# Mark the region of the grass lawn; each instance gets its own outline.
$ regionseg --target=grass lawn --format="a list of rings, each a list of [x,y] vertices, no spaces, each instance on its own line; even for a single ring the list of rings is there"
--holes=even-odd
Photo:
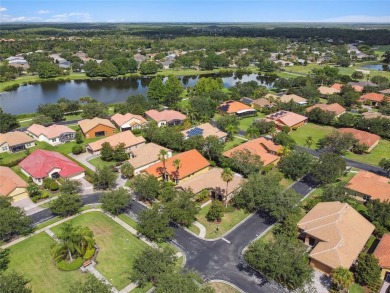
[[[320,139],[332,132],[332,131],[336,129],[330,126],[322,126],[311,123],[308,123],[303,126],[295,130],[290,131],[290,136],[295,140],[298,145],[302,146],[306,146],[305,143],[306,139],[310,136],[312,137],[314,142],[311,146],[312,149],[316,149],[316,145],[319,140]]]
[[[70,221],[75,225],[88,226],[94,233],[95,239],[100,250],[97,259],[96,269],[110,281],[113,285],[115,287],[120,290],[130,283],[131,283],[130,276],[134,259],[138,253],[144,249],[147,245],[122,227],[100,212],[92,212],[78,216]],[[61,225],[52,228],[53,233],[58,233],[61,229]]]
[[[227,141],[225,144],[224,149],[225,151],[233,148],[247,141],[244,140],[236,137],[234,137],[233,140]]]
[[[350,287],[348,292],[351,293],[365,293],[364,288],[359,285],[355,283],[350,286],[352,287]]]
[[[220,282],[214,282],[209,284],[214,289],[216,293],[238,293],[240,292],[231,286],[227,284]]]
[[[89,161],[87,161],[96,167],[100,167],[100,168],[108,166],[114,166],[115,164],[115,162],[110,162],[104,161],[99,157],[97,157],[93,159]]]
[[[32,288],[33,292],[55,292],[62,293],[69,292],[69,287],[73,284],[81,280],[85,279],[87,275],[77,271],[67,272],[63,272],[57,269],[53,263],[52,257],[50,253],[50,246],[56,242],[53,239],[45,233],[41,233],[11,247],[10,261],[8,271],[15,271],[20,273],[30,280],[30,284]]]
[[[245,131],[246,131],[253,122],[255,120],[259,118],[263,118],[267,115],[263,114],[265,113],[257,112],[257,116],[250,117],[244,118],[239,119],[239,129]]]
[[[192,232],[197,235],[199,235],[200,231],[200,230],[197,226],[193,225],[192,225],[189,227],[187,228]]]
[[[206,234],[205,238],[209,239],[216,238],[223,235],[243,220],[250,215],[250,214],[241,209],[229,213],[225,213],[222,219],[221,223],[218,224],[213,222],[207,222],[206,215],[211,205],[208,205],[200,210],[200,211],[196,217],[198,222],[205,226],[206,230]],[[216,230],[218,226],[218,231]]]
[[[130,226],[135,229],[137,228],[137,224],[136,221],[135,221],[131,218],[125,214],[121,214],[117,217],[126,223]]]
[[[381,138],[378,145],[373,149],[371,153],[365,154],[360,155],[349,152],[344,156],[347,157],[347,158],[365,163],[373,165],[378,165],[379,161],[383,158],[385,158],[390,159],[390,141],[382,139]]]
[[[38,230],[46,227],[61,220],[62,220],[62,218],[56,217],[55,217],[51,219],[35,226],[35,230]]]

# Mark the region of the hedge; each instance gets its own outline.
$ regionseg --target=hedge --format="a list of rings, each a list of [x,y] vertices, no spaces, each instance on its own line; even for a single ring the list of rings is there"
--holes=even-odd
[[[89,248],[88,248],[85,253],[84,256],[84,260],[88,260],[92,259],[93,255],[94,257],[95,252],[95,248],[93,247]]]
[[[83,258],[79,257],[78,258],[71,262],[70,263],[64,260],[62,260],[56,263],[56,267],[61,270],[64,271],[73,271],[78,269],[82,266],[83,262]]]

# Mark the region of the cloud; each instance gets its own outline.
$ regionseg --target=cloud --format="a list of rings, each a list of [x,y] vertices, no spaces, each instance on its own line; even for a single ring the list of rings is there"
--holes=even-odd
[[[47,14],[51,12],[50,10],[40,10],[36,12],[39,14]]]
[[[0,6],[0,12],[4,12],[7,11],[7,8]]]
[[[92,17],[89,13],[79,12],[73,12],[69,13],[66,13],[54,15],[44,21],[48,22],[92,22]]]
[[[389,23],[390,21],[390,15],[388,16],[377,16],[357,15],[350,15],[348,16],[343,16],[332,18],[322,20],[319,22],[341,22],[360,23]]]
[[[3,22],[37,22],[42,21],[42,18],[38,17],[31,17],[23,16],[15,17],[8,15],[0,15],[0,21]]]

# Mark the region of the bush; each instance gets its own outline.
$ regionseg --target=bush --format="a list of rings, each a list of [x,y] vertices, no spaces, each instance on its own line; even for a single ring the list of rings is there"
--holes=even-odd
[[[56,181],[52,181],[54,182],[51,182],[50,186],[50,190],[53,191],[57,191],[59,189],[59,185]]]
[[[50,178],[51,177],[46,177],[43,181],[43,187],[46,189],[51,189],[51,186],[54,181],[55,183],[54,179]]]
[[[84,152],[84,147],[81,145],[75,145],[74,147],[73,145],[72,152],[72,153],[76,155],[80,154]]]
[[[88,260],[92,259],[93,255],[94,257],[95,251],[96,249],[93,247],[89,248],[88,247],[84,255],[84,260]]]
[[[57,262],[56,265],[57,268],[63,271],[73,271],[78,269],[82,266],[83,262],[83,258],[79,257],[78,258],[71,262],[68,262],[64,260]]]
[[[222,218],[224,214],[224,209],[225,209],[222,202],[218,200],[214,200],[212,203],[210,208],[207,214],[206,215],[206,219],[209,221],[216,221],[214,220],[220,221]]]

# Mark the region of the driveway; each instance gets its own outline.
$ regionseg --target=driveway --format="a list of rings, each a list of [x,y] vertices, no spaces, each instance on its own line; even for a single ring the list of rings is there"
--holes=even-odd
[[[18,207],[19,207],[23,209],[27,215],[31,215],[40,211],[44,209],[40,207],[36,204],[28,197],[14,202],[13,201],[12,205]]]
[[[68,155],[73,158],[90,169],[95,172],[96,168],[96,167],[88,162],[90,160],[99,156],[95,155],[93,155],[87,152],[77,155],[71,154]]]
[[[82,195],[89,194],[93,193],[93,185],[84,178],[82,178],[77,181],[81,182],[81,189],[82,189],[81,193]]]

